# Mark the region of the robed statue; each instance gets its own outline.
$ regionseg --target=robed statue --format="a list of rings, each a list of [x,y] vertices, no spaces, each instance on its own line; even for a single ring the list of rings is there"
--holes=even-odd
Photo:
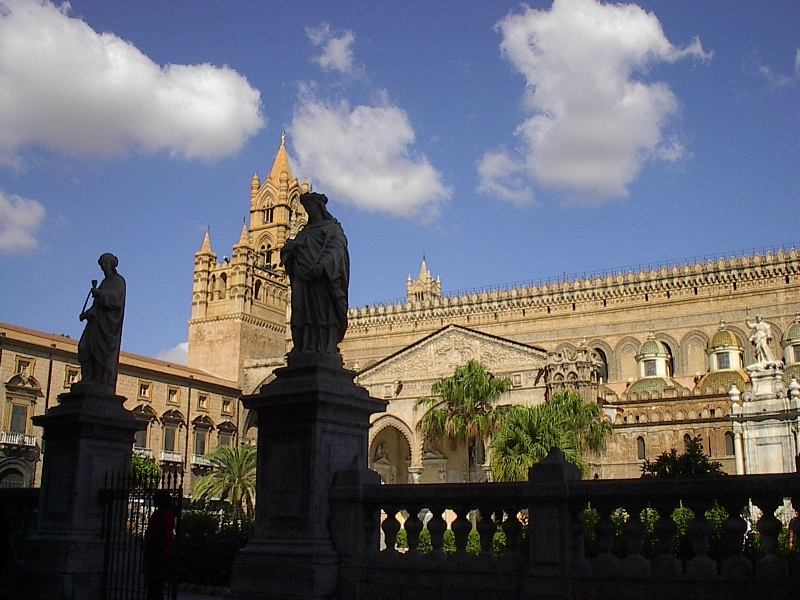
[[[763,318],[763,314],[757,314],[754,321],[749,321],[749,315],[746,319],[746,323],[752,332],[748,339],[753,346],[755,351],[756,364],[764,366],[776,363],[769,345],[773,337],[771,327]]]
[[[340,223],[326,210],[327,197],[322,194],[310,192],[300,195],[299,199],[308,216],[308,221],[295,238],[287,241],[281,251],[281,259],[289,277],[291,289],[291,316],[290,321],[293,343],[293,353],[336,353],[338,343],[343,339],[347,326],[349,271],[349,257],[346,238]]]
[[[81,383],[107,386],[113,392],[116,386],[125,303],[126,285],[124,278],[117,273],[118,259],[113,254],[105,253],[100,256],[98,263],[105,276],[99,287],[94,279],[87,300],[93,297],[93,304],[87,309],[85,304],[79,318],[87,323],[78,346],[78,358],[81,368]]]

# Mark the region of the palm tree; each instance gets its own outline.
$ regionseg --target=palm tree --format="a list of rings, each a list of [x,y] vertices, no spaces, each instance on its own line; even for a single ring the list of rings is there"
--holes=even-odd
[[[446,438],[456,442],[465,441],[469,452],[479,440],[483,441],[496,429],[497,415],[494,405],[503,393],[511,389],[511,381],[506,378],[495,378],[479,361],[471,360],[456,369],[453,376],[441,379],[433,384],[431,388],[432,397],[422,398],[417,402],[417,406],[425,407],[426,411],[416,426],[427,439],[438,440]],[[467,478],[471,480],[471,463]]]
[[[579,395],[572,392],[563,392],[554,396],[551,400],[543,404],[531,407],[515,406],[504,413],[503,423],[493,441],[492,471],[495,481],[525,481],[528,477],[528,469],[545,458],[552,447],[559,447],[567,459],[584,473],[586,466],[584,459],[585,454],[601,452],[611,432],[611,424],[602,418],[599,405],[586,403]]]
[[[237,513],[241,513],[244,506],[244,513],[250,515],[253,510],[255,494],[256,472],[256,459],[257,455],[255,446],[246,446],[233,447],[222,445],[206,455],[214,467],[214,471],[199,478],[194,487],[194,494],[201,499],[216,498],[228,501]]]

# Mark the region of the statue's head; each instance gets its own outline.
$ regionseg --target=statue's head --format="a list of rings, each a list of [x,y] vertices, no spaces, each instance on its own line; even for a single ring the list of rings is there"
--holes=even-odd
[[[329,199],[323,194],[312,192],[307,192],[299,195],[299,200],[309,216],[310,219],[313,214],[317,214],[324,219],[332,219],[332,217],[325,207]]]
[[[760,322],[764,319],[763,314],[760,313],[755,315],[757,316],[755,317],[757,322]]]
[[[98,264],[105,273],[108,270],[113,270],[117,267],[119,262],[117,257],[110,253],[105,253],[100,256],[98,260]]]

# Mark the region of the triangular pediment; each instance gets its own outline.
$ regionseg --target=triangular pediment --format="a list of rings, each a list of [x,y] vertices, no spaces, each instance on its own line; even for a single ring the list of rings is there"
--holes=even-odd
[[[455,325],[449,325],[362,371],[358,377],[359,384],[366,385],[397,380],[401,381],[435,379],[452,375],[456,368],[471,360],[476,360],[487,366],[490,372],[502,374],[518,371],[528,371],[544,367],[547,355],[546,350]]]

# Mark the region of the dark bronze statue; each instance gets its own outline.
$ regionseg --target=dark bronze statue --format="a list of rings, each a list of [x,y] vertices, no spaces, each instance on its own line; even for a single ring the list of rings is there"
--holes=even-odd
[[[338,343],[343,339],[347,326],[349,271],[349,257],[346,238],[340,223],[326,210],[327,196],[311,192],[302,194],[299,199],[308,216],[308,222],[300,231],[295,239],[288,240],[281,251],[281,258],[290,279],[291,289],[291,327],[293,343],[293,353],[336,353]]]
[[[94,298],[92,306],[87,309],[85,305],[79,319],[87,322],[78,346],[78,357],[81,368],[81,383],[108,386],[113,393],[116,386],[126,293],[126,284],[124,278],[117,273],[118,259],[110,253],[105,253],[100,256],[98,263],[105,277],[98,287],[94,279],[88,296]]]

